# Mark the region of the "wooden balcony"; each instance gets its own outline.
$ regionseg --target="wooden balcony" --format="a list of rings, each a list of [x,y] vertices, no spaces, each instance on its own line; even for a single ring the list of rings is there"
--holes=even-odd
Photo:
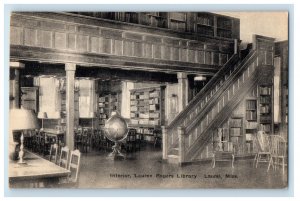
[[[71,62],[85,66],[104,66],[112,68],[133,69],[139,70],[169,72],[171,73],[180,72],[199,73],[211,75],[218,71],[233,53],[234,49],[235,40],[210,37],[205,37],[191,33],[184,34],[176,31],[159,28],[121,22],[104,19],[99,19],[67,13],[23,13],[12,13],[11,20],[11,50],[10,54],[12,59],[56,63],[62,63]]]

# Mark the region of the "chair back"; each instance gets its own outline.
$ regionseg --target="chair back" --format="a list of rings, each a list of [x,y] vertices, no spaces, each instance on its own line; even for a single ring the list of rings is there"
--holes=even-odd
[[[269,152],[271,151],[270,140],[270,135],[266,134],[262,132],[258,132],[257,137],[258,146],[259,152]]]
[[[72,182],[77,182],[78,178],[79,171],[80,167],[80,164],[81,154],[79,150],[73,150],[75,151],[71,151],[70,161],[69,163],[68,170],[72,171],[71,172],[71,176],[70,174],[69,180]]]
[[[49,161],[53,161],[54,159],[54,163],[57,163],[58,150],[58,146],[55,142],[55,144],[52,144],[50,148],[50,150]]]
[[[271,140],[271,153],[273,156],[282,157],[286,157],[287,155],[287,144],[286,140],[282,137],[278,135],[272,135],[270,136]]]
[[[130,129],[128,133],[127,140],[126,138],[127,142],[135,142],[136,140],[136,134],[135,130],[131,129]]]
[[[66,146],[61,149],[61,150],[59,162],[59,166],[63,167],[67,169],[68,168],[69,152],[69,148]]]

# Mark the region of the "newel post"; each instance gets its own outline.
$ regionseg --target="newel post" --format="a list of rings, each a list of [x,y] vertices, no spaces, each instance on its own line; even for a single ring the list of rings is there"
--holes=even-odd
[[[162,126],[162,156],[165,161],[167,159],[168,147],[168,139],[167,128],[164,126]]]
[[[179,156],[178,160],[179,164],[183,165],[182,164],[185,160],[185,141],[184,137],[185,139],[184,133],[185,135],[184,130],[184,128],[182,127],[178,127],[178,131],[179,145],[179,154],[178,152]]]

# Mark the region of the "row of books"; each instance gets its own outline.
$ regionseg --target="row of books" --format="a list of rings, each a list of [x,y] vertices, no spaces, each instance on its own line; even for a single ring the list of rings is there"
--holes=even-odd
[[[262,113],[266,114],[270,113],[270,109],[271,109],[269,105],[264,105],[266,106],[261,106],[260,109],[260,113]]]
[[[252,121],[248,122],[250,121],[246,121],[246,129],[257,129],[257,122],[250,122]]]
[[[138,124],[145,125],[151,125],[156,126],[154,125],[159,125],[160,123],[159,119],[153,119],[155,120],[148,119],[144,119],[138,118],[140,119],[133,119],[129,120],[131,121],[131,124],[138,125]]]
[[[238,118],[240,119],[230,119],[229,124],[230,127],[242,127],[242,119]]]
[[[253,121],[257,120],[257,112],[255,111],[246,111],[246,119],[249,121]]]
[[[228,19],[224,19],[220,18],[217,20],[217,27],[226,29],[230,29],[231,31],[232,25],[232,21]]]
[[[269,96],[260,96],[260,103],[263,104],[267,104],[271,103],[271,97]]]
[[[259,90],[260,94],[263,95],[271,95],[272,90],[271,87],[260,87]]]
[[[230,38],[232,37],[232,31],[228,30],[218,30],[217,33],[218,38],[219,37]]]
[[[271,125],[269,124],[260,124],[260,128],[264,131],[266,132],[270,132],[271,130]]]
[[[257,108],[256,100],[247,100],[246,103],[246,110],[256,110]]]
[[[154,134],[154,129],[148,128],[136,128],[136,132],[140,134]]]
[[[197,23],[202,24],[200,25],[213,26],[213,20],[214,22],[213,18],[208,17],[198,16],[197,21]]]

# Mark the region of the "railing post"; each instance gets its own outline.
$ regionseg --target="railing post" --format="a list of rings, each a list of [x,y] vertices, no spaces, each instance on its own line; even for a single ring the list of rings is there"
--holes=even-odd
[[[168,139],[167,128],[164,126],[160,127],[162,128],[162,156],[164,160],[167,159],[168,147]]]
[[[179,145],[179,151],[178,155],[179,153],[178,161],[181,166],[182,164],[185,160],[185,140],[184,131],[183,127],[178,127],[178,131]]]
[[[234,39],[234,54],[238,54],[238,46],[239,48],[238,40],[236,39]]]

